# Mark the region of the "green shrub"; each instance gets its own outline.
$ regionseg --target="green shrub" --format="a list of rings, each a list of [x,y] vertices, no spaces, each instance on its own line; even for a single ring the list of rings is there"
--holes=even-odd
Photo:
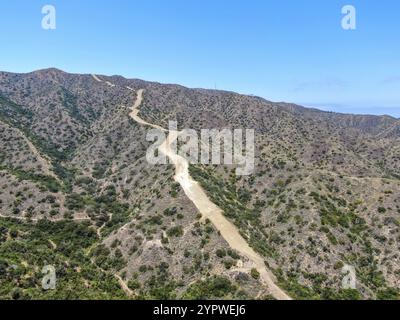
[[[252,278],[256,279],[257,281],[260,277],[260,274],[257,269],[253,268],[251,270],[251,274]]]
[[[182,226],[177,226],[173,227],[168,230],[167,231],[167,235],[170,237],[181,237],[183,234],[183,230]]]
[[[382,207],[378,207],[378,213],[386,213],[387,209],[386,211],[386,208]]]

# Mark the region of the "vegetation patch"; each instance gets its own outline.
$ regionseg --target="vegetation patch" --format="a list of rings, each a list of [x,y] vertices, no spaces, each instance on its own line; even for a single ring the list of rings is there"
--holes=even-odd
[[[93,265],[87,255],[87,251],[97,240],[97,236],[88,223],[77,223],[69,221],[53,222],[42,220],[35,224],[30,224],[9,219],[0,219],[0,299],[113,299],[126,298],[117,281],[112,275],[105,273]],[[43,276],[42,269],[48,265],[54,266],[56,273],[56,290],[43,290],[42,285]]]

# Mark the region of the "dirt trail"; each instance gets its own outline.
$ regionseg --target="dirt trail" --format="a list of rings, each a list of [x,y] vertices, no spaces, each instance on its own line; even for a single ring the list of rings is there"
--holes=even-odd
[[[44,219],[43,217],[37,218],[30,218],[22,216],[5,215],[0,213],[0,218],[9,219],[7,218],[23,221],[29,221],[36,222],[40,221]],[[87,217],[82,217],[84,218],[74,218],[70,221],[91,221],[91,218]],[[66,221],[67,219],[66,220],[63,216],[62,218],[49,219],[49,221],[54,222]]]
[[[142,103],[143,99],[143,96],[144,90],[142,89],[137,92],[137,98],[135,102],[133,107],[131,109],[132,113],[131,111],[130,115],[134,121],[138,122],[140,124],[152,127],[156,129],[158,129],[164,132],[168,132],[168,131],[160,126],[149,123],[139,117],[139,115],[138,115],[140,111],[139,108]]]
[[[117,274],[114,275],[118,281],[120,285],[120,286],[127,296],[132,297],[134,296],[134,292],[130,289],[124,280]]]
[[[109,216],[109,220],[108,221],[103,223],[103,225],[99,228],[97,230],[97,234],[100,240],[101,237],[101,233],[102,231],[106,226],[108,222],[112,221],[113,217],[113,213],[112,212]]]
[[[108,81],[105,81],[101,79],[97,76],[93,74],[91,75],[94,79],[94,80],[98,81],[96,82],[104,83],[111,87],[116,87],[116,85]]]
[[[93,74],[91,75],[94,79],[95,80],[98,82],[103,82],[103,80],[102,80],[97,76]]]
[[[134,292],[130,289],[126,282],[123,280],[121,276],[117,274],[113,274],[113,275],[117,280],[121,288],[127,296],[131,298],[134,296]],[[98,266],[93,258],[90,259],[90,260],[93,265],[95,266],[104,273],[107,274],[109,274],[110,273],[99,266]],[[90,251],[92,249],[89,249],[89,253]]]
[[[231,248],[237,251],[243,256],[247,257],[252,264],[247,269],[255,268],[260,274],[260,278],[267,286],[272,296],[277,299],[282,300],[292,300],[287,294],[274,283],[274,277],[270,271],[266,268],[263,258],[252,249],[241,235],[235,225],[224,216],[223,211],[210,200],[200,185],[189,175],[189,164],[186,159],[176,154],[171,147],[171,143],[176,139],[179,134],[177,131],[170,131],[167,139],[159,148],[160,152],[166,155],[175,166],[176,170],[175,181],[179,183],[187,196],[193,203],[202,215],[203,219],[208,218],[220,232],[222,236],[228,243]],[[136,122],[167,132],[164,128],[149,123],[139,117],[139,108],[143,100],[143,94],[144,90],[139,90],[137,94],[137,98],[130,115]]]

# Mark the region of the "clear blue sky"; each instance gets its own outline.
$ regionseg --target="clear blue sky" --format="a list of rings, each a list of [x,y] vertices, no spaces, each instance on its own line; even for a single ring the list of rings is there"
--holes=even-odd
[[[14,0],[0,2],[1,17],[0,22],[1,45],[0,50],[0,70],[23,72],[49,67],[56,67],[66,71],[79,73],[118,74],[128,77],[170,83],[177,83],[191,87],[217,88],[258,95],[271,100],[293,102],[335,111],[400,115],[400,0],[248,0],[149,0],[143,1],[125,0]],[[41,7],[46,4],[53,4],[57,10],[57,30],[47,32],[41,28]],[[357,10],[357,30],[347,32],[341,28],[341,7],[347,4],[353,4]]]

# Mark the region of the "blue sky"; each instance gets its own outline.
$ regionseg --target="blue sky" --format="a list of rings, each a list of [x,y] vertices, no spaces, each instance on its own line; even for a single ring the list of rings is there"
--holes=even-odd
[[[148,0],[144,1],[124,0],[44,0],[0,1],[0,32],[2,43],[0,50],[0,70],[23,72],[49,67],[56,67],[69,72],[117,75],[169,83],[177,83],[191,87],[217,88],[258,95],[274,101],[286,101],[342,112],[400,115],[400,1],[396,0],[247,0]],[[57,12],[57,30],[50,31],[41,29],[41,8],[46,4],[55,5]],[[348,4],[355,6],[357,13],[357,29],[348,31],[341,29],[341,8]]]

